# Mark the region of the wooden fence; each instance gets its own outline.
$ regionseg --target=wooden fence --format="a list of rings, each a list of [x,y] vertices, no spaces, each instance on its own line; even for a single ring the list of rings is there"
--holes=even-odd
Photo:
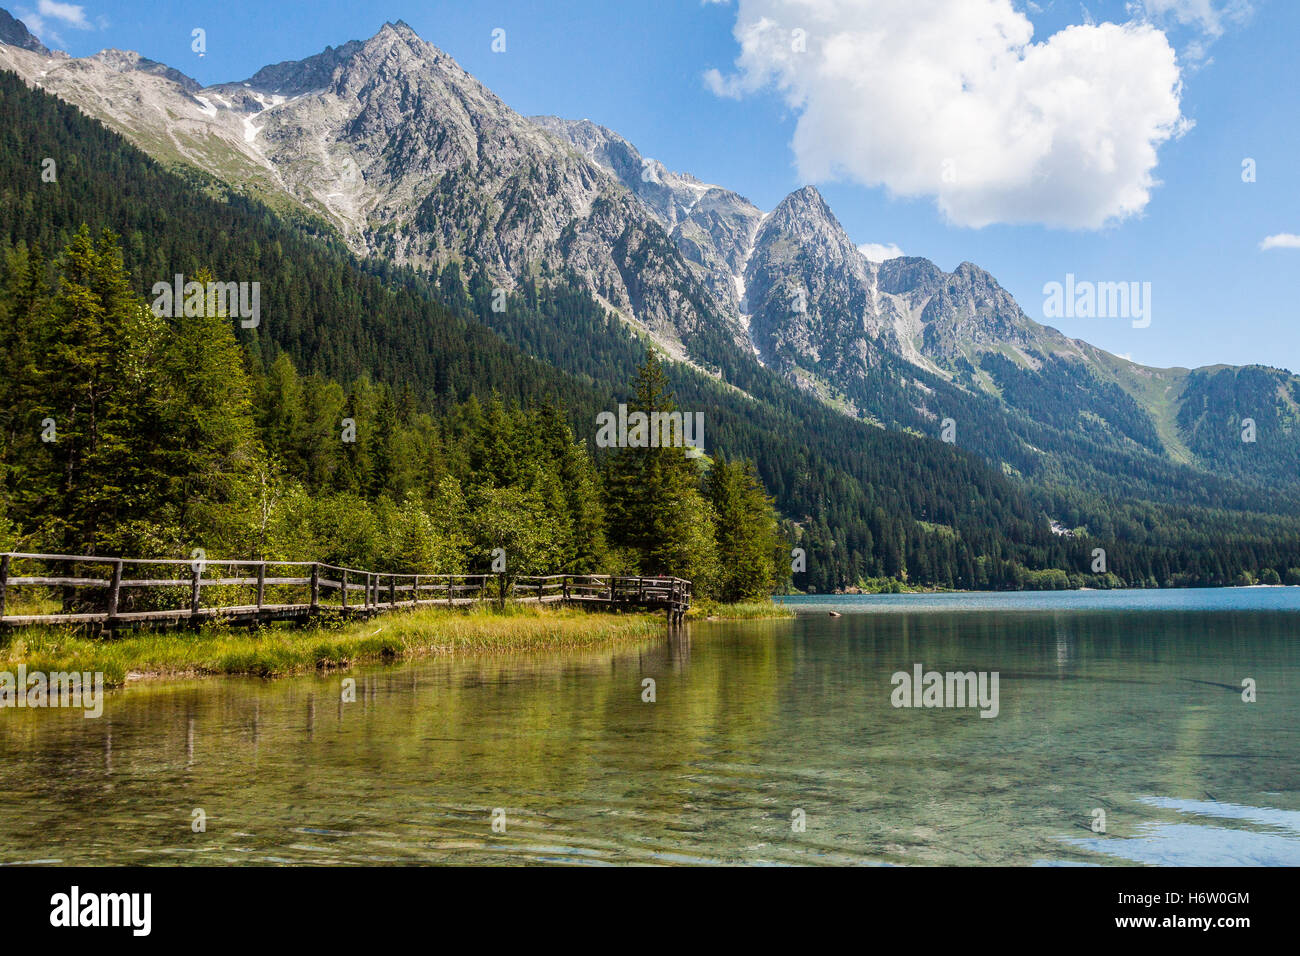
[[[364,617],[396,609],[429,606],[453,607],[502,600],[667,611],[670,623],[680,623],[691,602],[691,582],[680,578],[595,575],[508,576],[501,574],[428,575],[373,572],[313,562],[147,559],[16,553],[0,553],[0,626],[85,625],[114,631],[145,626],[191,626],[214,620],[251,626],[282,620],[300,621],[325,614]],[[16,604],[15,595],[25,598],[20,613],[8,613]]]

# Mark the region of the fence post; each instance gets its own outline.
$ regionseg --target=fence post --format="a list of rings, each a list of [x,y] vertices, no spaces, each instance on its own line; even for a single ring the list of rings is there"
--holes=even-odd
[[[259,611],[263,608],[265,597],[266,562],[263,560],[258,562],[257,601],[257,607]]]
[[[201,588],[202,566],[196,562],[192,569],[191,618],[197,618],[200,609],[201,599]]]
[[[108,601],[107,614],[110,620],[118,616],[120,589],[124,562],[120,559],[116,559],[113,563],[112,577]]]
[[[61,611],[66,613],[74,609],[73,606],[74,588],[69,585],[65,585],[60,588]],[[56,564],[65,569],[63,573],[69,576],[75,572],[75,564],[71,564],[61,559],[56,559]]]
[[[413,606],[418,606],[420,602],[420,577],[417,573],[414,578],[412,601]]]
[[[569,581],[569,577],[566,573],[562,580],[562,588],[563,602],[567,604],[570,600]]]
[[[348,594],[349,576],[348,572],[345,568],[342,573],[342,596],[341,605],[345,611],[348,607]]]
[[[10,562],[10,554],[0,555],[0,618],[4,617]]]
[[[396,606],[396,575],[389,575],[389,606],[391,608]]]
[[[313,612],[317,610],[319,604],[320,586],[319,564],[313,561],[311,575],[311,585],[310,608]]]

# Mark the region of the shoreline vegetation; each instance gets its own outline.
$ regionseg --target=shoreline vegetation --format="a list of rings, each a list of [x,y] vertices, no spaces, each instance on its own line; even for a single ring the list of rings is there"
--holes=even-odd
[[[453,657],[594,649],[661,640],[667,632],[662,615],[643,613],[609,613],[567,608],[508,606],[504,609],[484,605],[470,609],[431,608],[395,611],[368,620],[323,622],[304,627],[272,627],[250,630],[211,625],[195,631],[168,630],[144,631],[113,639],[101,639],[58,627],[16,629],[0,637],[0,670],[14,671],[21,663],[30,671],[103,672],[106,686],[121,686],[141,680],[228,676],[282,677],[322,671],[343,670],[365,663],[392,663],[426,657]],[[687,619],[725,620],[793,617],[771,601],[729,605],[705,604]]]
[[[162,630],[144,631],[112,640],[84,636],[58,628],[32,628],[14,632],[0,651],[0,670],[26,663],[29,670],[104,672],[106,685],[119,686],[140,680],[216,676],[284,677],[305,673],[346,669],[362,664],[411,660],[423,657],[497,654],[594,648],[655,639],[665,632],[660,617],[646,614],[604,614],[571,609],[478,607],[470,610],[434,608],[393,612],[367,620],[324,622],[303,627],[271,627],[250,630],[211,625],[195,631]]]
[[[792,610],[769,599],[764,601],[759,600],[747,602],[721,603],[707,600],[695,602],[686,615],[686,621],[724,621],[792,618],[796,616]]]

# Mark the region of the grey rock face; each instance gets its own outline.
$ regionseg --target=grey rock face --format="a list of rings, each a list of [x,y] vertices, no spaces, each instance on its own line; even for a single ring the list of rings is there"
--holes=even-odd
[[[298,63],[286,63],[258,72],[246,87],[289,98],[269,109],[259,136],[266,154],[291,190],[325,205],[347,224],[349,235],[362,251],[429,268],[465,258],[481,264],[494,280],[509,288],[525,274],[565,269],[582,278],[590,290],[680,354],[683,335],[724,313],[669,241],[662,225],[600,166],[513,111],[451,59],[400,23],[387,25],[369,41],[348,44]]]
[[[966,261],[943,280],[933,292],[922,313],[924,327],[922,352],[931,357],[948,364],[966,349],[1007,345],[1029,348],[1037,344],[1036,328],[1008,293],[985,271]]]
[[[686,215],[707,187],[691,176],[676,174],[666,169],[662,163],[644,158],[629,142],[615,132],[586,120],[572,121],[550,116],[532,117],[532,122],[574,148],[583,157],[609,172],[648,207],[665,228],[670,229]]]
[[[703,182],[691,175],[671,171],[659,161],[646,158],[621,135],[587,120],[574,121],[547,116],[531,118],[533,122],[606,171],[641,201],[664,229],[728,317],[735,321],[742,310],[739,280],[763,214],[753,203],[729,190]]]
[[[321,53],[300,61],[285,61],[262,68],[245,82],[250,87],[264,93],[295,96],[305,92],[326,88],[331,84],[335,70],[362,47],[361,41],[350,41],[337,48],[328,46]]]
[[[43,55],[49,55],[51,51],[40,42],[35,36],[31,34],[23,23],[12,16],[5,10],[0,9],[0,43],[6,44]]]
[[[928,297],[934,293],[943,282],[944,274],[941,269],[928,259],[917,257],[898,257],[879,264],[878,270],[879,288],[881,292],[899,295],[919,295]]]
[[[761,225],[745,276],[748,304],[752,310],[751,333],[765,359],[783,369],[799,366],[832,379],[851,377],[870,361],[873,348],[896,348],[891,329],[881,326],[876,302],[874,268],[850,240],[815,187],[808,186],[788,195]]]
[[[1057,331],[1034,323],[989,273],[965,262],[949,275],[928,259],[901,256],[878,264],[868,261],[851,241],[815,188],[805,187],[786,198],[761,225],[745,273],[748,307],[753,311],[750,332],[765,359],[802,382],[800,371],[813,372],[833,389],[850,392],[887,353],[947,379],[963,375],[971,387],[988,386],[987,379],[970,376],[982,352],[1012,350],[1024,364],[1034,367],[1050,354],[1088,363],[1106,380],[1114,377],[1091,355]]]
[[[123,73],[136,72],[161,77],[170,81],[186,92],[193,93],[203,89],[199,83],[181,72],[161,63],[141,56],[137,52],[112,49],[106,49],[88,58],[87,61],[97,63],[111,70]]]

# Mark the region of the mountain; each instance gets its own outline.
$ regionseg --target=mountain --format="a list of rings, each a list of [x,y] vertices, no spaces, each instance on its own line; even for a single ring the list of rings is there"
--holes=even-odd
[[[426,269],[469,260],[507,290],[527,276],[575,275],[596,298],[681,358],[693,357],[692,340],[723,312],[649,212],[601,168],[514,112],[451,59],[400,22],[386,25],[366,42],[352,42],[301,61],[266,67],[247,80],[201,89],[190,79],[115,50],[61,63],[10,47],[0,49],[0,63],[113,126],[159,159],[186,162],[263,197],[312,211],[331,222],[356,253]],[[734,342],[743,341],[743,330],[725,329]]]
[[[844,414],[889,429],[936,437],[948,417],[956,423],[956,442],[1010,475],[1112,495],[1211,504],[1253,500],[1266,509],[1288,507],[1271,496],[1297,484],[1296,377],[1280,370],[1194,371],[1143,367],[1032,321],[990,274],[969,262],[948,273],[923,257],[870,262],[856,247],[814,186],[797,189],[767,214],[739,194],[650,160],[619,134],[586,120],[521,116],[400,20],[369,38],[261,69],[247,80],[204,88],[160,64],[113,50],[78,60],[0,45],[0,63],[101,120],[165,163],[196,168],[280,211],[326,222],[359,257],[410,267],[438,279],[444,295],[458,282],[529,298],[539,289],[574,288],[671,355],[746,393],[769,390],[768,372]],[[500,332],[547,349],[545,359],[573,373],[621,360],[621,346],[594,340],[577,326],[541,331],[495,309],[482,320]],[[1241,442],[1242,418],[1254,418],[1265,440]],[[1215,484],[1221,475],[1231,475],[1234,491]]]
[[[0,43],[9,45],[45,56],[50,56],[50,51],[40,41],[29,32],[24,24],[10,15],[7,11],[0,9]]]
[[[421,436],[398,454],[393,433],[370,452],[408,478],[388,488],[398,495],[424,466],[436,469],[448,449],[438,434],[419,430],[417,411],[449,412],[458,401],[494,403],[494,395],[535,408],[558,398],[577,436],[590,436],[594,413],[624,400],[643,349],[627,325],[603,310],[577,283],[525,281],[498,312],[496,292],[480,269],[465,280],[453,262],[432,278],[381,260],[358,261],[339,240],[302,218],[284,216],[182,163],[168,170],[80,111],[0,70],[0,364],[0,387],[23,380],[22,314],[32,306],[24,291],[24,266],[68,245],[82,223],[116,232],[135,293],[144,296],[158,279],[205,268],[221,279],[256,280],[262,284],[262,324],[235,330],[257,389],[292,398],[304,422],[285,431],[272,427],[267,440],[321,489],[333,481],[328,461],[338,459],[337,420],[349,402],[398,419]],[[1284,573],[1300,578],[1300,515],[1260,515],[1253,491],[1242,483],[1171,465],[1129,475],[1133,493],[1104,498],[1095,488],[1050,488],[1011,479],[967,449],[858,422],[791,385],[745,350],[720,353],[725,382],[678,362],[665,367],[681,408],[708,410],[708,452],[715,458],[751,458],[785,517],[787,533],[806,552],[808,567],[795,584],[823,592],[879,577],[961,588],[1219,584]],[[23,455],[9,460],[4,448],[32,440],[27,412],[0,403],[0,481],[19,491],[24,487]],[[62,156],[57,189],[32,174],[46,156]],[[1158,505],[1137,492],[1167,480],[1176,503]],[[1110,556],[1106,574],[1090,570],[1098,546]],[[283,367],[285,360],[306,375],[299,394]],[[1040,426],[1043,446],[1062,440],[1055,430]],[[377,408],[371,381],[387,390]],[[952,387],[920,369],[914,376]]]
[[[691,264],[729,318],[743,318],[743,274],[763,213],[752,202],[731,191],[667,169],[661,162],[644,157],[634,146],[615,132],[586,120],[572,121],[550,116],[535,116],[531,120],[613,175],[621,185],[637,197],[670,235],[680,254]]]
[[[1080,455],[1094,465],[1119,457],[1122,470],[1162,469],[1161,464],[1189,464],[1271,489],[1278,483],[1295,484],[1299,473],[1292,465],[1300,447],[1293,397],[1300,379],[1284,371],[1252,367],[1250,374],[1224,379],[1215,401],[1255,411],[1269,422],[1271,442],[1242,454],[1239,415],[1213,415],[1194,436],[1185,405],[1200,402],[1200,372],[1141,366],[1031,320],[990,273],[967,261],[949,274],[920,256],[871,262],[859,251],[814,186],[795,190],[767,215],[736,193],[663,168],[614,132],[590,122],[535,116],[532,121],[558,135],[619,179],[656,216],[726,310],[733,310],[760,358],[792,382],[848,413],[882,425],[936,435],[942,419],[975,405],[983,422],[962,422],[973,447],[991,461],[1019,474],[1095,487],[1097,468],[1080,469]],[[1263,373],[1275,381],[1271,392],[1245,384]],[[1045,451],[1043,425],[1052,429],[1060,451]],[[1143,494],[1160,494],[1150,483]]]

